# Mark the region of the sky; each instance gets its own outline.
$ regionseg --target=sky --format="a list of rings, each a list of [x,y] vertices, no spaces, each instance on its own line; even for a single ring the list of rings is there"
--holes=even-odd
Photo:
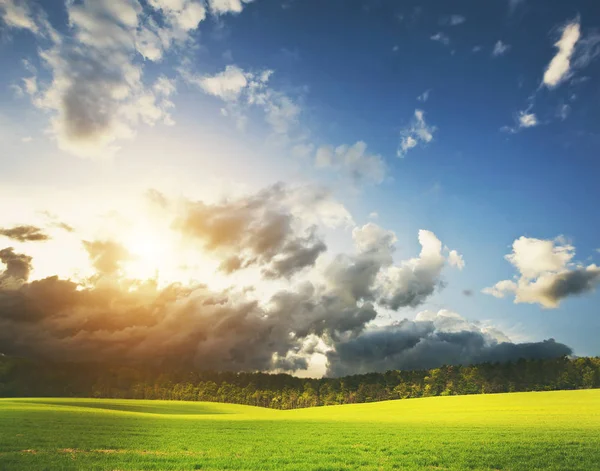
[[[178,363],[204,369],[286,372],[303,376],[334,375],[567,355],[599,355],[600,224],[598,220],[600,120],[600,3],[593,1],[476,0],[444,2],[365,0],[0,0],[0,202],[0,353],[50,359]]]

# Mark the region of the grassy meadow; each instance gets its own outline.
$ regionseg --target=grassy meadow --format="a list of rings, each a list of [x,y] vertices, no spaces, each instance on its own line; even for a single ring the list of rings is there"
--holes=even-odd
[[[567,391],[438,397],[283,411],[228,404],[160,401],[74,399],[0,399],[0,470],[71,469],[102,470],[166,469],[177,470],[319,470],[323,471],[417,469],[440,470],[533,470],[537,469],[586,470],[600,469],[600,390]]]

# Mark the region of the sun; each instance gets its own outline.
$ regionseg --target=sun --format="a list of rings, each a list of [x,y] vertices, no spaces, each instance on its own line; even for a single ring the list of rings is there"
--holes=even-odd
[[[146,225],[138,225],[126,234],[122,241],[130,256],[122,265],[123,270],[126,277],[143,280],[152,279],[163,282],[173,282],[177,276],[175,270],[178,258],[176,241],[172,235],[165,231],[161,231],[157,228]]]

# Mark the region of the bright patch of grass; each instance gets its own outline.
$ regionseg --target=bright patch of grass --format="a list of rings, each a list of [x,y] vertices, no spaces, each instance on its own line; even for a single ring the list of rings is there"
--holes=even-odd
[[[156,401],[69,399],[0,399],[0,470],[72,469],[125,470],[137,469],[208,470],[332,470],[442,469],[589,470],[600,469],[600,390],[442,397],[284,411],[223,404]]]

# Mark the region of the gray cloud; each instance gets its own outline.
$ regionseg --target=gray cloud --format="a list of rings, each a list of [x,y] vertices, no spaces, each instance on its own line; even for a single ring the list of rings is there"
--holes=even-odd
[[[276,185],[252,195],[232,199],[216,204],[206,204],[202,202],[187,202],[183,214],[174,222],[174,227],[188,236],[201,242],[205,250],[217,253],[225,259],[220,268],[228,273],[251,266],[260,266],[265,276],[269,278],[290,277],[301,270],[314,264],[319,255],[326,250],[326,245],[318,236],[314,224],[304,228],[302,219],[294,214],[293,191],[281,185]],[[329,197],[324,194],[320,198],[324,199]]]
[[[19,285],[27,280],[32,269],[32,258],[26,255],[15,253],[13,247],[9,247],[0,250],[0,261],[6,265],[6,269],[0,275],[0,289],[7,288],[12,288]]]
[[[548,286],[543,289],[542,294],[554,303],[558,304],[560,300],[570,296],[582,294],[593,291],[600,283],[600,268],[592,269],[588,268],[580,268],[558,274],[554,276]]]
[[[264,305],[248,297],[247,293],[230,290],[215,292],[202,285],[184,287],[179,284],[158,288],[155,281],[118,280],[115,276],[108,284],[103,276],[96,276],[81,284],[53,277],[27,282],[31,266],[31,258],[8,249],[0,250],[0,258],[7,267],[0,277],[0,353],[72,361],[118,361],[122,363],[170,364],[186,365],[192,368],[244,371],[293,371],[306,367],[319,339],[328,346],[329,374],[334,375],[401,368],[427,368],[442,364],[508,360],[523,357],[542,358],[571,353],[567,346],[550,341],[528,344],[513,344],[498,330],[470,323],[456,314],[446,311],[420,313],[415,321],[405,321],[386,327],[367,327],[378,316],[373,304],[363,300],[358,303],[351,290],[305,282],[292,289],[279,291]],[[118,246],[108,242],[93,242],[85,244],[100,275],[115,274],[124,255]],[[377,252],[373,240],[392,240],[390,233],[376,231],[356,238],[363,252]]]
[[[522,358],[550,358],[572,354],[571,348],[552,339],[541,342],[515,344],[500,332],[494,329],[490,329],[468,322],[463,318],[446,310],[438,313],[421,313],[415,321],[404,320],[393,325],[368,329],[360,335],[349,340],[336,343],[334,349],[328,353],[328,375],[336,376],[377,371],[382,372],[395,369],[426,369],[438,367],[447,364],[470,364],[483,362],[512,361]]]
[[[4,236],[11,239],[21,242],[32,241],[45,241],[50,239],[50,236],[45,233],[38,227],[30,225],[19,225],[11,228],[0,228],[0,235]]]
[[[104,283],[102,278],[94,277],[83,285],[53,277],[27,282],[31,259],[5,248],[0,254],[7,267],[1,278],[19,278],[23,282],[9,288],[0,284],[0,353],[78,361],[90,360],[155,363],[175,362],[193,367],[233,370],[293,370],[306,367],[308,354],[314,348],[307,340],[313,335],[336,339],[359,332],[376,314],[372,306],[344,301],[307,283],[295,291],[285,291],[275,294],[267,307],[260,307],[257,302],[233,291],[214,292],[202,285],[185,287],[175,284],[159,289],[153,281],[142,282]],[[105,242],[87,245],[100,274],[109,273],[118,268],[119,249]]]

